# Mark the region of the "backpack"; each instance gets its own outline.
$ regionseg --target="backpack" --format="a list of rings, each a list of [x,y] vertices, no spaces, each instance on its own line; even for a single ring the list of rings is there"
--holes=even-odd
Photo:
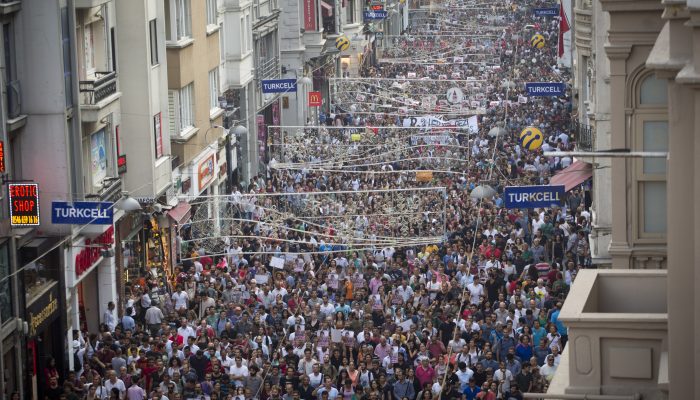
[[[78,373],[82,368],[82,364],[78,355],[78,352],[80,351],[75,351],[73,354],[74,372]]]

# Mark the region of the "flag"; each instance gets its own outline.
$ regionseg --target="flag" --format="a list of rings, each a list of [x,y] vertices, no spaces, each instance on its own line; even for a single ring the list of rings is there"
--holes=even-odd
[[[563,3],[560,2],[560,21],[559,25],[558,48],[558,57],[561,58],[564,54],[564,34],[570,30],[569,22],[563,7]]]

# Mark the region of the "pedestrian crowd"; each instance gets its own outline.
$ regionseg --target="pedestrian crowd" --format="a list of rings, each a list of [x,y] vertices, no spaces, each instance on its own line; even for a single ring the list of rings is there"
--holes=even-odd
[[[309,127],[287,133],[268,171],[237,187],[221,207],[231,216],[215,239],[202,239],[207,226],[196,209],[190,223],[182,227],[178,241],[181,256],[166,280],[152,274],[134,278],[126,284],[127,299],[108,306],[99,332],[74,332],[71,355],[74,369],[62,377],[49,364],[47,399],[214,400],[341,399],[345,400],[522,399],[525,392],[545,393],[558,367],[569,335],[558,314],[579,269],[590,267],[588,188],[582,185],[569,192],[562,205],[544,209],[506,209],[502,196],[504,186],[548,183],[550,177],[572,163],[569,157],[543,157],[542,151],[570,150],[575,142],[568,129],[571,104],[568,98],[531,98],[522,103],[524,81],[568,80],[568,72],[556,69],[556,48],[551,42],[543,49],[528,48],[525,29],[556,39],[557,22],[532,16],[529,7],[547,5],[540,1],[512,8],[497,20],[506,26],[488,46],[501,68],[484,68],[476,64],[440,64],[430,71],[405,63],[380,63],[360,71],[365,78],[403,76],[412,71],[435,80],[440,73],[479,77],[484,83],[477,130],[405,128],[403,115],[393,112],[354,113],[345,102],[336,103],[323,120],[324,127]],[[547,136],[542,149],[532,151],[521,148],[514,133],[534,124]],[[473,12],[433,14],[446,24],[473,17]],[[413,33],[439,30],[440,21],[422,28],[412,25]],[[486,183],[495,191],[480,197],[471,195]],[[416,170],[435,171],[426,179],[416,179]],[[509,134],[488,135],[498,125]],[[407,89],[403,97],[425,94]],[[379,86],[373,89],[379,94],[390,89]],[[446,48],[436,40],[429,46]],[[192,206],[204,210],[207,203]]]

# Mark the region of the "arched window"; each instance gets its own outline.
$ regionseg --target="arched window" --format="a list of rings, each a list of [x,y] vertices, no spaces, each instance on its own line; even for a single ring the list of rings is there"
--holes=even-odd
[[[633,146],[635,150],[644,151],[664,152],[668,150],[668,85],[667,80],[659,79],[653,74],[647,74],[640,79],[635,93]],[[667,227],[666,174],[666,158],[643,158],[635,162],[635,177],[637,189],[637,204],[639,220],[637,227],[637,238],[642,239],[664,239]]]

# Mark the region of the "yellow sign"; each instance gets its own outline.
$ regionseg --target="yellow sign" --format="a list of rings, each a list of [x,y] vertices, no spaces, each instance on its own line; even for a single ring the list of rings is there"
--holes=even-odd
[[[430,182],[433,178],[433,172],[431,171],[417,171],[416,174],[416,181],[419,182]]]

